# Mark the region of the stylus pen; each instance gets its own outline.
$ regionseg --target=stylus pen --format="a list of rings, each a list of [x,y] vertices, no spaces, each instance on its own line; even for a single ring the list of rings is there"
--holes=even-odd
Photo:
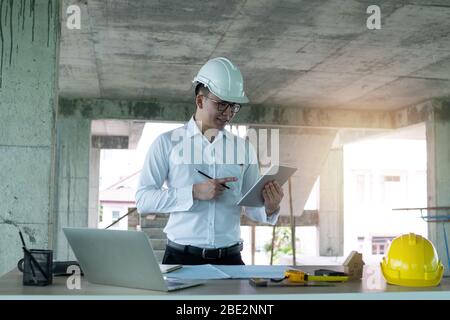
[[[197,169],[196,170],[197,172],[206,177],[210,179],[215,179],[213,178],[208,175]],[[227,189],[230,189],[227,185],[223,184],[220,184]]]

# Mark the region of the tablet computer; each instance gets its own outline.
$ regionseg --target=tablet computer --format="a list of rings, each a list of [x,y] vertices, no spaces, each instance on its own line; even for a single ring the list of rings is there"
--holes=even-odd
[[[278,182],[282,186],[297,169],[292,167],[277,165],[278,166],[273,166],[268,169],[263,176],[261,176],[258,180],[238,202],[237,205],[242,206],[256,207],[260,207],[264,205],[264,200],[262,196],[262,191],[266,183],[274,180]]]

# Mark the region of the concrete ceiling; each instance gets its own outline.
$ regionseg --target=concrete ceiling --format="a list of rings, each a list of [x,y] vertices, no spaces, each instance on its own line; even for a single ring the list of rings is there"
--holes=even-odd
[[[60,95],[69,98],[101,98],[170,101],[192,101],[191,81],[202,64],[212,57],[227,56],[240,67],[246,81],[246,89],[252,103],[314,108],[394,110],[436,97],[450,94],[450,0],[407,0],[403,1],[381,0],[286,0],[174,1],[140,0],[129,1],[117,0],[90,0],[77,2],[81,9],[81,30],[68,30],[63,20],[60,67]],[[370,30],[366,29],[367,7],[375,3],[381,7],[382,30]],[[64,13],[67,5],[77,3],[73,0],[64,0]]]

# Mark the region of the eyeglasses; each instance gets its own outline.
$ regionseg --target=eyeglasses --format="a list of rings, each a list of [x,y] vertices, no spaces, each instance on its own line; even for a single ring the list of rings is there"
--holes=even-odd
[[[228,109],[228,106],[230,108],[233,114],[234,114],[238,113],[241,107],[241,105],[237,103],[234,103],[222,101],[218,101],[209,97],[204,95],[204,97],[216,103],[218,112],[223,113]]]

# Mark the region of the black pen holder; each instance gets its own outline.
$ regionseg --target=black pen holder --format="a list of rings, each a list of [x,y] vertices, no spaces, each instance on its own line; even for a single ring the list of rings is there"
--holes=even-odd
[[[53,274],[52,275],[53,261],[53,250],[29,249],[31,250],[24,250],[24,258],[19,261],[18,266],[19,270],[23,272],[23,285],[30,286],[44,286],[52,284]]]

